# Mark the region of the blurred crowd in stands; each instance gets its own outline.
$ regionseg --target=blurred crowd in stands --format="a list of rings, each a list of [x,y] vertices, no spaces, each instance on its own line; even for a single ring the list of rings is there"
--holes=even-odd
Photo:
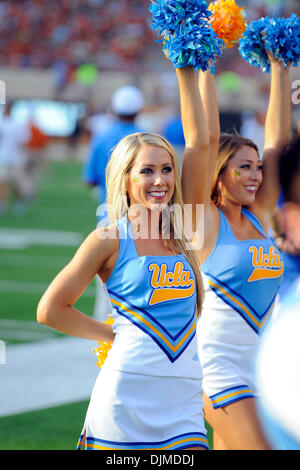
[[[163,67],[168,63],[150,25],[149,0],[4,0],[0,2],[0,67],[10,67],[19,73],[19,69],[53,70],[56,99],[68,101],[67,91],[76,86],[71,99],[81,100],[77,81],[80,68],[85,74],[84,85],[92,84],[99,71],[109,71],[128,72],[137,86],[143,90],[142,76],[150,72],[159,72],[159,81],[145,107],[137,116],[136,125],[140,128],[165,135],[175,147],[181,161],[184,143],[178,103],[176,78],[172,70]],[[31,128],[26,139],[15,139],[20,134],[8,112],[0,126],[2,137],[0,151],[0,214],[6,214],[10,182],[21,181],[19,202],[23,203],[25,194],[26,202],[34,200],[48,142],[54,143],[53,135],[37,135],[39,122],[32,117]],[[217,62],[218,87],[223,94],[229,96],[229,109],[221,109],[221,131],[237,131],[249,138],[254,138],[261,151],[264,143],[264,123],[267,99],[269,90],[260,76],[257,81],[257,99],[249,111],[244,104],[240,109],[231,109],[232,103],[241,101],[241,76],[255,76],[259,71],[241,59],[238,47],[224,51],[224,59]],[[108,102],[110,96],[104,96],[106,103],[97,103],[87,94],[84,99],[86,106],[85,115],[78,119],[73,134],[65,136],[69,146],[66,153],[73,159],[85,159],[91,150],[76,158],[77,149],[81,152],[80,144],[83,138],[84,145],[94,143],[94,138],[105,134],[108,127],[115,124],[116,118]],[[300,14],[300,0],[236,0],[239,6],[245,6],[248,22],[274,13],[287,17],[293,12]],[[18,179],[11,165],[7,161],[4,150],[11,145],[15,146],[16,156],[21,152],[25,157],[15,159],[21,162],[22,171],[18,168]],[[293,116],[293,133],[300,134],[300,115],[299,106],[294,105],[292,110]],[[5,136],[7,144],[2,143]]]
[[[78,66],[85,62],[90,62],[102,70],[135,71],[153,69],[157,60],[163,61],[160,49],[155,42],[155,36],[148,21],[150,16],[149,10],[150,0],[53,0],[49,1],[39,0],[5,0],[0,2],[0,43],[1,49],[0,66],[25,67],[32,67],[46,69],[53,68],[61,75],[61,79],[67,81],[72,79],[72,75]],[[245,6],[249,21],[277,11],[286,15],[300,8],[296,0],[238,0],[239,6]]]
[[[28,67],[47,68],[65,65],[69,72],[83,62],[92,61],[95,65],[105,69],[112,69],[123,70],[141,62],[143,58],[145,47],[153,43],[153,34],[148,23],[148,1],[132,0],[56,0],[49,1],[39,0],[11,0],[0,2],[0,30],[1,52],[0,65],[6,65],[18,67]]]

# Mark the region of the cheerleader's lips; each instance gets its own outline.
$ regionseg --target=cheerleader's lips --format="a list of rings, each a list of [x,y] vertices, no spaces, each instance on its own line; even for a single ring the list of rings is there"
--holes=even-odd
[[[165,190],[161,191],[156,191],[148,192],[149,196],[157,200],[161,200],[165,198],[167,194],[167,191]]]
[[[249,186],[245,186],[245,190],[250,193],[253,194],[255,194],[258,188],[256,185],[247,185]]]

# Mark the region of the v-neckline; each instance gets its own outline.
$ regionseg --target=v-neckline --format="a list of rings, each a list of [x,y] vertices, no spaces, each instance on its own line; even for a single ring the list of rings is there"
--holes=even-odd
[[[243,210],[242,208],[242,213],[254,228],[258,234],[259,234],[263,237],[261,238],[254,238],[242,239],[242,240],[237,238],[229,221],[223,212],[219,209],[222,214],[224,217],[230,229],[233,236],[237,242],[244,242],[257,241],[266,240],[267,238],[265,234],[261,233],[258,229],[245,214],[245,209]]]
[[[131,225],[129,219],[127,218],[128,229],[129,231],[129,235],[132,241],[132,245],[134,249],[136,256],[136,257],[141,259],[144,258],[166,258],[179,257],[183,257],[185,256],[181,253],[176,254],[172,255],[139,255],[136,247],[134,238],[132,232]]]

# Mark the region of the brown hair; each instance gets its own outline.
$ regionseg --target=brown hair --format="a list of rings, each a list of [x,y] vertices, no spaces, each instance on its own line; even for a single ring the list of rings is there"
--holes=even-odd
[[[252,147],[258,154],[258,147],[253,141],[237,134],[222,133],[220,139],[219,150],[213,182],[212,187],[211,194],[211,198],[217,206],[220,204],[220,195],[218,185],[219,178],[222,173],[226,168],[229,160],[234,157],[235,153],[244,146]]]

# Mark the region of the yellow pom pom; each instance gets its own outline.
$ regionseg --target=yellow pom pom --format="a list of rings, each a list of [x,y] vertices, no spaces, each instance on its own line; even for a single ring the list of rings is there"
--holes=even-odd
[[[96,354],[97,358],[97,362],[96,363],[100,369],[102,367],[107,357],[108,352],[111,348],[112,343],[110,342],[106,342],[98,341],[99,346],[92,351],[92,352]],[[110,317],[103,323],[113,325],[114,321],[114,319]]]
[[[164,49],[163,51],[166,58],[169,60],[168,51]],[[169,39],[169,35],[167,35],[166,38],[167,42]],[[165,46],[166,41],[163,41],[163,45]]]
[[[211,25],[218,37],[223,40],[227,48],[232,48],[242,36],[244,31],[246,30],[246,16],[244,7],[238,7],[234,0],[218,0],[215,2],[210,4],[208,8],[213,14],[210,20]]]

